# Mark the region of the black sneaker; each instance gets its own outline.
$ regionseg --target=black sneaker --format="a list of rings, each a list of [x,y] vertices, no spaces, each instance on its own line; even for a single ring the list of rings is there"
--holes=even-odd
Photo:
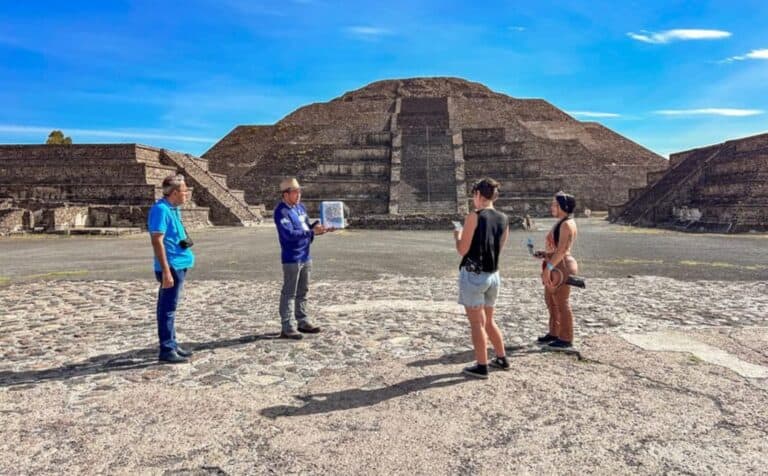
[[[161,362],[176,364],[185,363],[189,360],[181,356],[174,350],[169,351],[164,351],[159,354],[158,360]]]
[[[475,365],[468,367],[464,368],[462,372],[465,375],[475,378],[484,379],[488,379],[488,370],[486,365],[475,364]]]
[[[510,366],[510,365],[506,357],[498,357],[498,356],[489,361],[489,365],[492,367],[497,368],[503,370],[509,370]]]
[[[540,345],[545,345],[558,339],[557,337],[547,333],[547,334],[538,338],[537,337],[536,343]]]
[[[187,358],[191,357],[193,354],[193,352],[189,350],[183,348],[179,346],[178,345],[176,349],[175,349],[177,354],[182,357]]]
[[[303,337],[303,335],[295,330],[291,329],[286,331],[281,331],[280,336],[278,337],[285,339],[301,340]]]
[[[558,338],[547,345],[548,348],[564,350],[572,349],[572,343],[568,341],[562,340]]]
[[[298,331],[302,333],[316,334],[321,332],[321,328],[317,326],[307,323],[305,324],[300,324],[298,327]]]

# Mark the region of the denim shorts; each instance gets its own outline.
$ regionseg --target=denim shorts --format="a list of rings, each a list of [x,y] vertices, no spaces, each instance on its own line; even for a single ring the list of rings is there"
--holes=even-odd
[[[461,267],[459,275],[459,296],[458,303],[467,307],[494,307],[496,301],[501,283],[500,276],[498,272],[489,273],[485,272],[479,273],[472,273]]]

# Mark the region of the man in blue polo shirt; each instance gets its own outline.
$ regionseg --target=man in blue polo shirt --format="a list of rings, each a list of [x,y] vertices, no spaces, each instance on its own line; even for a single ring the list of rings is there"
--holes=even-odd
[[[176,341],[175,324],[175,314],[187,271],[193,267],[195,258],[190,248],[192,244],[182,223],[179,207],[188,200],[189,190],[182,175],[174,175],[165,178],[162,184],[164,197],[156,202],[149,211],[148,227],[154,252],[154,267],[156,278],[161,284],[158,295],[157,310],[157,320],[160,349],[158,360],[171,363],[180,363],[187,362],[192,353],[181,348]]]
[[[301,189],[296,178],[287,178],[280,183],[282,200],[274,210],[273,215],[281,247],[281,257],[284,282],[282,287],[279,310],[282,328],[280,338],[301,339],[303,333],[318,333],[321,329],[310,322],[306,308],[306,298],[308,291],[312,262],[310,254],[310,245],[316,236],[332,230],[326,230],[319,222],[311,226],[304,206],[300,203]],[[294,316],[298,327],[294,328],[291,321]]]

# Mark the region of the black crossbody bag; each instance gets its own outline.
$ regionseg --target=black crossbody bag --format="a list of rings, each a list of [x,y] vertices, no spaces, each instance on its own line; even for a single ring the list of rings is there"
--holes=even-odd
[[[179,241],[179,245],[182,249],[186,249],[190,248],[195,244],[189,235],[183,222],[181,212],[177,207],[176,212],[178,215],[179,223],[181,223],[182,229],[185,235],[185,239]]]

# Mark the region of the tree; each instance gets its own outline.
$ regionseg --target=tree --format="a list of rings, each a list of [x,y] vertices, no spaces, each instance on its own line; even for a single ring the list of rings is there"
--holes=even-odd
[[[53,130],[48,136],[47,141],[46,139],[46,144],[51,145],[69,145],[73,143],[71,137],[65,137],[62,131],[58,130]]]

